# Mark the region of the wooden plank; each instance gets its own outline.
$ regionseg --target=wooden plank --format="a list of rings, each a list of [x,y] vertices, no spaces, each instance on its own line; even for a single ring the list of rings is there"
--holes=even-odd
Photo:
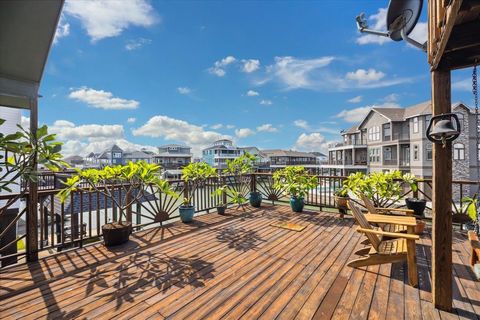
[[[444,147],[438,144],[433,144],[433,204],[432,202],[433,215],[432,219],[433,225],[432,268],[432,289],[433,301],[436,308],[448,310],[452,309],[452,216],[451,212],[452,190],[452,153],[451,142]],[[432,76],[432,112],[434,116],[451,112],[451,80],[450,71],[446,70],[435,70],[431,72]]]
[[[373,320],[378,319],[386,319],[387,315],[387,307],[389,296],[390,275],[392,266],[392,264],[384,264],[380,266],[380,267],[374,290],[373,296],[369,312],[368,317]]]

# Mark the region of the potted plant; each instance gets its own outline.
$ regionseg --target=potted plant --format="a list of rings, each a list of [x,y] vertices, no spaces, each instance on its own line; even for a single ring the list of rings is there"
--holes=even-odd
[[[456,207],[456,209],[452,217],[452,221],[456,223],[465,224],[472,223],[476,227],[478,223],[477,218],[477,210],[478,198],[476,194],[472,197],[463,197],[461,200],[461,204],[459,208]]]
[[[309,176],[307,170],[302,166],[288,166],[275,172],[273,176],[274,182],[274,188],[285,190],[290,196],[290,204],[293,212],[302,212],[304,207],[304,198],[308,193],[309,191],[317,186],[317,178],[314,176]]]
[[[424,199],[420,199],[415,196],[418,194],[418,180],[413,174],[407,173],[408,174],[404,174],[402,178],[404,182],[408,183],[412,192],[414,196],[410,198],[406,198],[405,201],[407,208],[413,210],[416,216],[420,217],[424,217],[424,209],[425,211],[427,201]]]
[[[223,186],[218,188],[214,191],[212,192],[212,196],[216,197],[215,196],[220,198],[220,202],[218,204],[216,208],[218,214],[223,215],[225,214],[225,211],[227,207],[226,197],[227,193],[226,194],[227,188],[229,186],[225,185]]]
[[[336,190],[334,194],[335,203],[337,208],[346,212],[348,209],[348,200],[350,199],[348,191],[349,191],[347,187],[344,185],[343,187]]]
[[[242,196],[244,199],[243,193],[248,193],[243,191],[249,187],[245,182],[244,176],[248,174],[252,174],[254,170],[254,164],[257,158],[253,155],[247,152],[237,158],[232,160],[227,160],[227,168],[223,170],[224,175],[229,175],[234,177],[237,187],[236,192],[233,192],[232,188],[229,188],[230,193],[238,195],[238,193],[242,193]],[[262,198],[261,193],[255,190],[250,190],[249,199],[250,205],[257,208],[261,206]],[[252,175],[251,179],[256,179]]]
[[[190,163],[182,169],[182,178],[185,183],[185,196],[179,208],[179,213],[181,221],[185,223],[189,223],[193,221],[193,217],[195,212],[195,207],[192,203],[192,198],[196,191],[206,178],[212,177],[216,175],[216,170],[208,164],[204,162],[193,162]]]
[[[137,201],[143,197],[146,186],[152,186],[164,193],[174,195],[168,182],[159,178],[160,174],[160,166],[141,161],[136,163],[130,162],[126,165],[111,166],[107,166],[101,169],[91,169],[79,170],[64,182],[65,186],[58,194],[62,202],[66,200],[72,192],[77,191],[89,192],[94,190],[105,196],[119,209],[120,213],[118,221],[114,221],[103,225],[102,228],[104,243],[107,247],[121,244],[127,242],[132,231],[132,223],[127,219],[127,210]]]

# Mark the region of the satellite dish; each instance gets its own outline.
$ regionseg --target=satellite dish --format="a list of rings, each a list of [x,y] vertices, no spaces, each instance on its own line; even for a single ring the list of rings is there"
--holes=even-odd
[[[365,18],[365,14],[363,13],[356,17],[357,26],[360,32],[381,36],[388,37],[395,41],[399,41],[404,40],[412,45],[425,51],[426,51],[426,42],[422,44],[408,37],[408,36],[412,31],[417,23],[420,16],[423,4],[423,0],[390,0],[388,8],[386,21],[387,31],[381,31],[369,29],[367,21]]]
[[[403,40],[401,33],[402,29],[406,35],[409,35],[414,28],[417,23],[420,16],[423,3],[423,0],[390,0],[387,13],[387,17],[386,19],[389,36],[392,40],[397,41]]]

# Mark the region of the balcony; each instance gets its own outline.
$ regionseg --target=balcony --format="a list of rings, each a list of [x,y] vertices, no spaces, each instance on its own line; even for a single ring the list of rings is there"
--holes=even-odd
[[[303,161],[299,160],[293,160],[289,161],[272,161],[271,160],[270,165],[275,166],[284,166],[305,165],[320,165],[321,163],[320,161],[316,160],[307,160]]]

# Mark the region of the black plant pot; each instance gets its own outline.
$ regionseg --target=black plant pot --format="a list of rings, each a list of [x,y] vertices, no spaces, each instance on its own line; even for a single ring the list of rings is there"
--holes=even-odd
[[[128,242],[130,233],[132,232],[132,227],[131,223],[127,222],[114,222],[112,223],[108,223],[102,226],[103,237],[105,246],[109,247],[119,245]]]
[[[409,209],[413,210],[415,215],[418,216],[424,217],[424,213],[426,206],[427,201],[423,199],[410,198],[406,198],[405,201],[408,209]]]
[[[251,206],[257,208],[261,206],[262,198],[262,196],[260,192],[257,192],[255,191],[250,193],[249,201]]]
[[[221,215],[224,215],[226,210],[226,206],[217,206],[217,213]]]

